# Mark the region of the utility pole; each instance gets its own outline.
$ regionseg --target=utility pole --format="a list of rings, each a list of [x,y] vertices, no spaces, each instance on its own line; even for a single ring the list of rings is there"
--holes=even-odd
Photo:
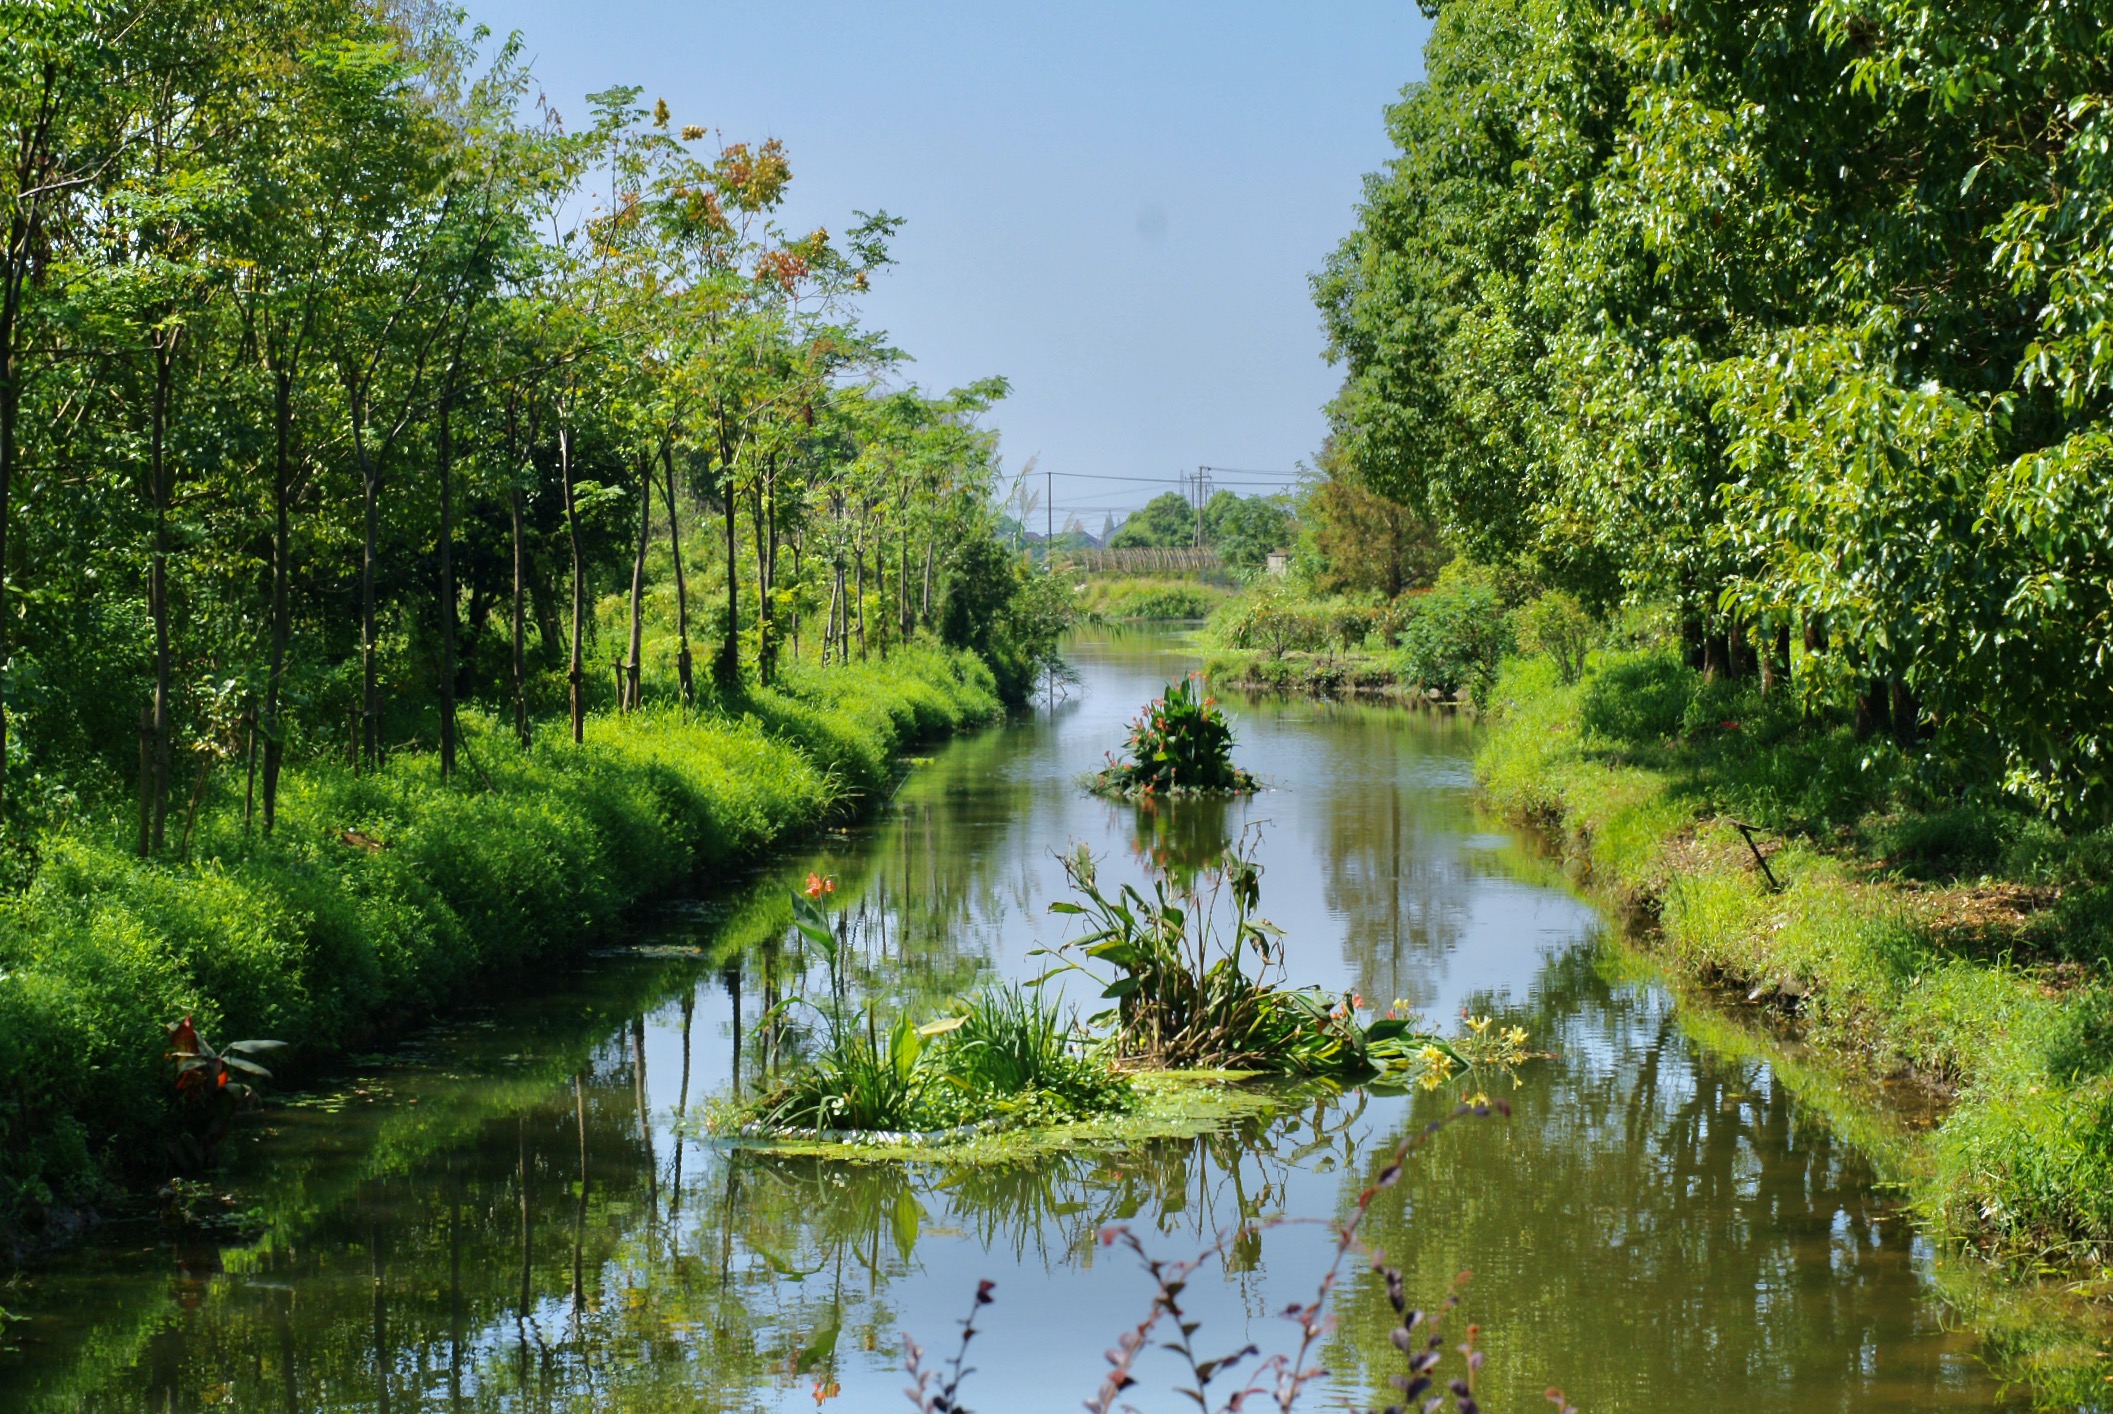
[[[1050,562],[1053,551],[1053,471],[1045,469],[1045,564]]]

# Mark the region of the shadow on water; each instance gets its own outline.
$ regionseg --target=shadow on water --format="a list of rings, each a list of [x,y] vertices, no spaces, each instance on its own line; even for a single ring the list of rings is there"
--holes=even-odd
[[[429,1034],[334,1088],[273,1105],[231,1162],[227,1190],[269,1225],[248,1239],[130,1221],[0,1296],[21,1317],[0,1360],[0,1410],[900,1409],[900,1332],[944,1345],[978,1278],[996,1279],[969,1403],[983,1409],[1072,1409],[1099,1381],[1102,1350],[1149,1305],[1148,1285],[1095,1239],[1103,1224],[1128,1222],[1163,1256],[1186,1256],[1238,1223],[1273,1220],[1191,1288],[1207,1346],[1284,1348],[1292,1332],[1273,1312],[1311,1295],[1330,1255],[1328,1232],[1399,1140],[1455,1096],[1286,1096],[1276,1111],[1202,1138],[1125,1144],[985,1168],[862,1164],[719,1147],[686,1137],[695,1108],[787,1061],[798,1034],[758,1023],[783,998],[815,995],[823,974],[785,929],[784,886],[813,869],[839,878],[854,986],[889,1008],[924,1010],[988,977],[1033,974],[1032,950],[1059,942],[1060,852],[1084,840],[1114,879],[1193,859],[1260,825],[1267,912],[1290,931],[1292,975],[1449,1017],[1465,1005],[1521,1026],[1560,1057],[1525,1073],[1512,1119],[1450,1130],[1379,1203],[1366,1229],[1428,1300],[1469,1267],[1468,1308],[1490,1352],[1487,1408],[1532,1409],[1553,1382],[1586,1409],[1892,1410],[2008,1407],[1932,1289],[1932,1258],[1859,1156],[1805,1116],[1764,1062],[1711,1059],[1685,1039],[1664,991],[1621,979],[1603,956],[1593,914],[1471,805],[1467,723],[1375,707],[1236,703],[1242,760],[1272,787],[1252,800],[1137,809],[1088,798],[1076,788],[1142,701],[1190,662],[1164,637],[1130,633],[1079,644],[1080,686],[1051,711],[948,746],[913,768],[886,813],[730,896],[671,910],[628,948]],[[1382,1399],[1393,1360],[1382,1293],[1359,1268],[1328,1352],[1332,1395]]]

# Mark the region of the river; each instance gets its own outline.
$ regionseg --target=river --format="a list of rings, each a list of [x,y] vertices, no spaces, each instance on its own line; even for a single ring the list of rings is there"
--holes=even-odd
[[[1796,1102],[1765,1059],[1706,1053],[1686,1034],[1676,1000],[1603,940],[1601,920],[1521,838],[1475,809],[1471,726],[1446,716],[1348,704],[1234,702],[1239,757],[1269,788],[1248,801],[1138,811],[1078,789],[1143,701],[1191,663],[1177,636],[1149,633],[1080,638],[1077,681],[1051,711],[936,748],[865,823],[654,916],[587,963],[537,977],[252,1118],[188,1237],[135,1215],[0,1292],[16,1317],[0,1360],[0,1410],[904,1410],[901,1333],[949,1354],[980,1279],[997,1283],[979,1321],[963,1403],[981,1411],[1076,1410],[1101,1381],[1105,1352],[1152,1300],[1134,1257],[1096,1240],[1105,1224],[1126,1223],[1158,1257],[1186,1258],[1244,1219],[1271,1224],[1196,1275],[1186,1295],[1204,1353],[1290,1347],[1286,1304],[1311,1299],[1332,1250],[1326,1223],[1344,1213],[1400,1136],[1453,1103],[1453,1092],[1302,1101],[1231,1132],[983,1171],[793,1159],[717,1145],[697,1132],[698,1107],[756,1075],[762,1009],[817,982],[772,927],[771,906],[811,871],[835,877],[853,920],[858,984],[893,1006],[930,1008],[987,976],[1034,977],[1066,930],[1046,905],[1067,895],[1058,856],[1081,841],[1102,858],[1103,879],[1142,879],[1152,856],[1181,861],[1252,830],[1264,869],[1262,911],[1286,930],[1291,978],[1401,1003],[1449,1026],[1464,1008],[1525,1029],[1551,1058],[1498,1085],[1514,1113],[1446,1129],[1375,1206],[1365,1234],[1404,1269],[1412,1300],[1434,1305],[1469,1270],[1452,1333],[1479,1323],[1485,1409],[1547,1409],[1542,1390],[1560,1384],[1583,1410],[1982,1410],[2012,1408],[1935,1288],[1934,1256],[1863,1157]],[[1398,1369],[1378,1278],[1353,1264],[1320,1356],[1330,1372],[1301,1408],[1388,1402],[1384,1377]],[[1129,1399],[1143,1409],[1181,1409],[1171,1357],[1150,1356]]]

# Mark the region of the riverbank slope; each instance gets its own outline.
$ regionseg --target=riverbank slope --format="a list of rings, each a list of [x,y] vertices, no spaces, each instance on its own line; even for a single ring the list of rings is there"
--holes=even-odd
[[[579,747],[554,723],[523,753],[496,726],[471,724],[469,762],[444,784],[430,755],[401,755],[376,774],[309,764],[283,784],[277,830],[269,839],[244,830],[239,794],[202,815],[186,862],[139,861],[115,827],[74,826],[45,836],[28,887],[0,903],[0,1252],[46,1242],[126,1180],[166,1171],[171,1136],[201,1130],[207,1116],[179,1113],[166,1028],[187,1014],[213,1043],[261,1036],[290,1042],[293,1063],[307,1066],[392,1032],[478,985],[590,944],[638,901],[720,873],[886,788],[896,751],[911,740],[993,719],[1001,709],[990,670],[971,654],[917,647],[880,661],[825,670],[799,669],[717,713],[658,710],[591,718]]]
[[[1494,726],[1477,765],[1490,800],[1510,817],[1547,827],[1589,883],[1654,922],[1652,950],[1678,976],[1746,992],[1750,1004],[1792,1014],[1804,1038],[1857,1073],[1926,1086],[1942,1100],[1941,1115],[1921,1136],[1903,1180],[1942,1233],[2010,1261],[2092,1272],[2113,1248],[2113,996],[2104,979],[2113,944],[2112,832],[2068,834],[2000,803],[1924,796],[1912,760],[1884,742],[1805,724],[1791,694],[1702,679],[1665,652],[1604,656],[1580,685],[1564,687],[1549,660],[1511,660],[1492,695]]]

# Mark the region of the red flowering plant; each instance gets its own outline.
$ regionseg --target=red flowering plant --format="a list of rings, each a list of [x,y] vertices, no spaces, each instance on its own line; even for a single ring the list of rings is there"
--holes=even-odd
[[[1117,761],[1111,757],[1106,768],[1092,776],[1089,787],[1097,793],[1128,797],[1146,797],[1176,793],[1248,794],[1260,788],[1256,778],[1232,763],[1233,730],[1214,697],[1204,695],[1193,675],[1169,686],[1163,697],[1153,699],[1130,727],[1127,758]]]
[[[216,1050],[199,1032],[189,1014],[168,1028],[168,1059],[175,1063],[175,1087],[186,1124],[171,1143],[171,1155],[180,1169],[195,1170],[207,1166],[218,1143],[226,1136],[238,1111],[255,1098],[254,1080],[269,1080],[272,1073],[251,1057],[283,1048],[286,1043],[274,1040],[238,1041]]]

